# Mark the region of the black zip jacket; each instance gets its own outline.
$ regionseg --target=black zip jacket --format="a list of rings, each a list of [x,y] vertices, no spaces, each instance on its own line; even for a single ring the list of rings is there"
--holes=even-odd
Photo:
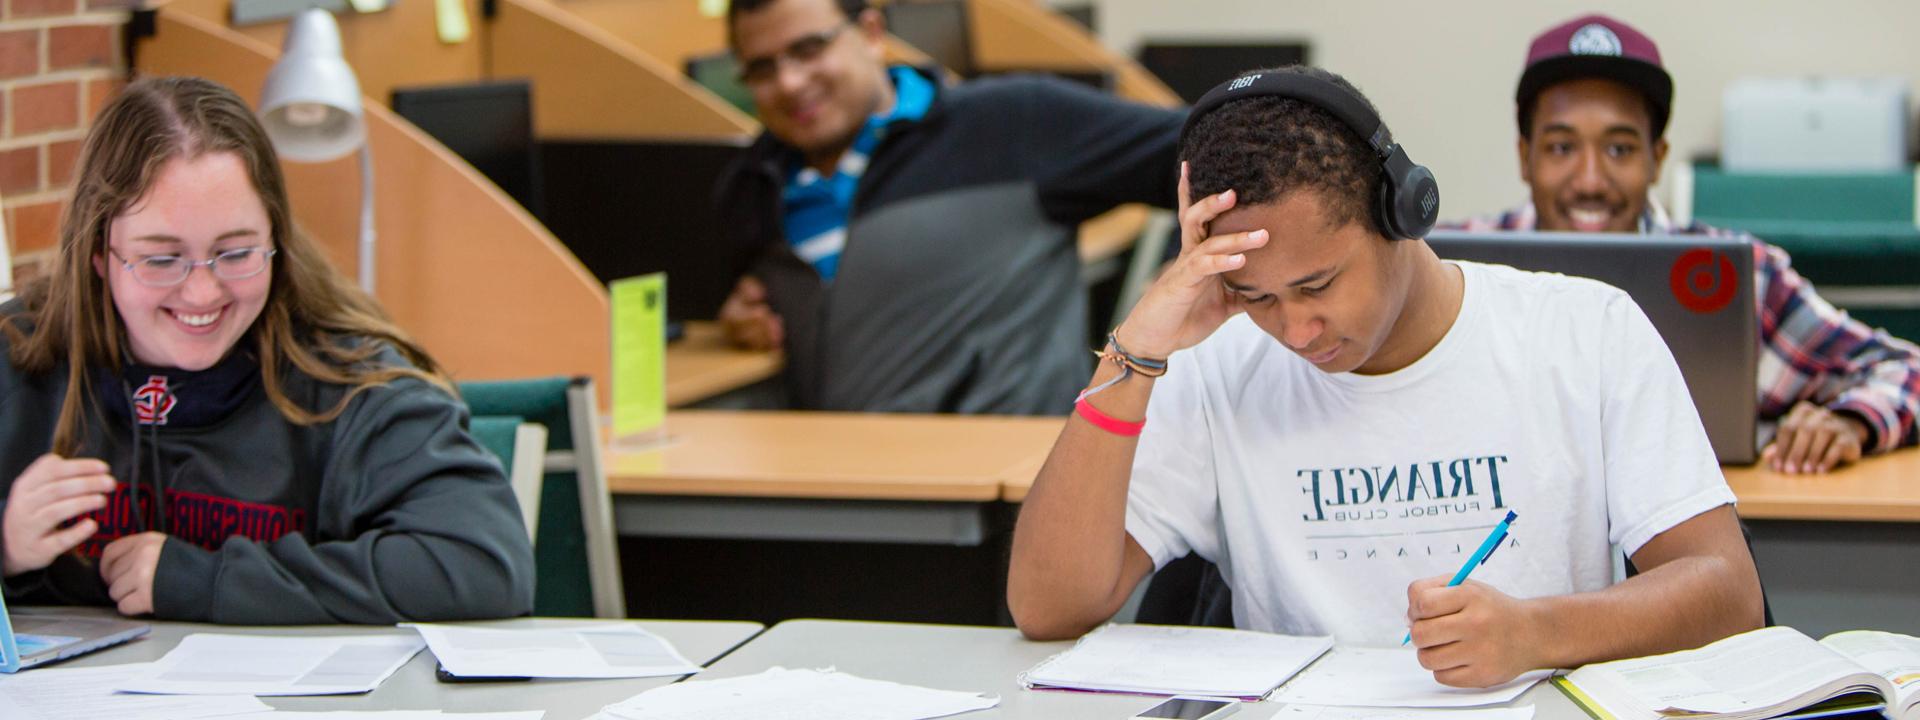
[[[764,133],[722,179],[716,195],[731,247],[741,249],[735,271],[757,275],[767,284],[771,306],[784,320],[788,399],[797,408],[854,411],[1060,414],[1093,369],[1086,347],[1088,313],[1075,244],[1077,224],[1121,204],[1137,202],[1173,207],[1177,180],[1177,143],[1184,112],[1129,103],[1056,78],[1018,76],[980,80],[941,90],[922,119],[888,125],[857,188],[837,277],[830,285],[792,251],[782,229],[784,173],[799,153]]]

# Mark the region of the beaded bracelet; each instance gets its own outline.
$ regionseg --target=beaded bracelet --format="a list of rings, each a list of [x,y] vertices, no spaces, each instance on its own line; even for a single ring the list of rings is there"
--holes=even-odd
[[[1140,435],[1146,422],[1127,422],[1105,415],[1088,403],[1087,398],[1105,390],[1137,373],[1145,377],[1159,377],[1165,375],[1168,368],[1167,361],[1163,359],[1146,358],[1129,354],[1110,332],[1107,339],[1110,349],[1095,351],[1095,355],[1102,361],[1113,363],[1121,371],[1116,377],[1079,393],[1075,400],[1075,411],[1084,419],[1099,428],[1113,434],[1130,437]]]

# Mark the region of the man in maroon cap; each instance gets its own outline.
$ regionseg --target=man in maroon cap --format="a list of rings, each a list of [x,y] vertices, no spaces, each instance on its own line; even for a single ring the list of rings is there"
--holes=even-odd
[[[1496,217],[1477,219],[1454,227],[1474,231],[1509,230],[1728,235],[1735,233],[1698,223],[1677,227],[1649,193],[1669,150],[1664,134],[1671,110],[1673,86],[1654,41],[1627,24],[1603,15],[1589,15],[1555,26],[1533,39],[1516,93],[1519,171],[1532,190],[1530,202]],[[1778,422],[1775,436],[1760,458],[1774,470],[1793,473],[1825,472],[1839,465],[1916,442],[1916,416],[1920,414],[1920,348],[1855,321],[1819,297],[1810,283],[1791,269],[1788,255],[1780,248],[1756,242],[1755,291],[1763,356],[1758,368],[1758,409],[1762,420]]]

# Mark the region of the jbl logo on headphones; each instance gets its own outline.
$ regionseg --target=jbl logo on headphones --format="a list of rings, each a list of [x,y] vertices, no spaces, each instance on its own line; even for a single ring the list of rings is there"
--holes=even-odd
[[[1259,74],[1235,79],[1228,88],[1229,92],[1239,90],[1250,86],[1263,76]]]
[[[1430,215],[1435,211],[1437,204],[1437,192],[1433,189],[1429,187],[1428,191],[1421,200],[1421,206],[1423,214]]]

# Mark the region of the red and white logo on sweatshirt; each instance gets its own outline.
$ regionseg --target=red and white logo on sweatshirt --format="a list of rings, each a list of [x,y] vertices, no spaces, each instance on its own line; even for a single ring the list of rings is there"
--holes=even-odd
[[[149,377],[148,381],[134,392],[132,402],[137,420],[142,425],[164,425],[176,402],[175,398],[168,388],[168,381],[165,376],[155,375]]]

